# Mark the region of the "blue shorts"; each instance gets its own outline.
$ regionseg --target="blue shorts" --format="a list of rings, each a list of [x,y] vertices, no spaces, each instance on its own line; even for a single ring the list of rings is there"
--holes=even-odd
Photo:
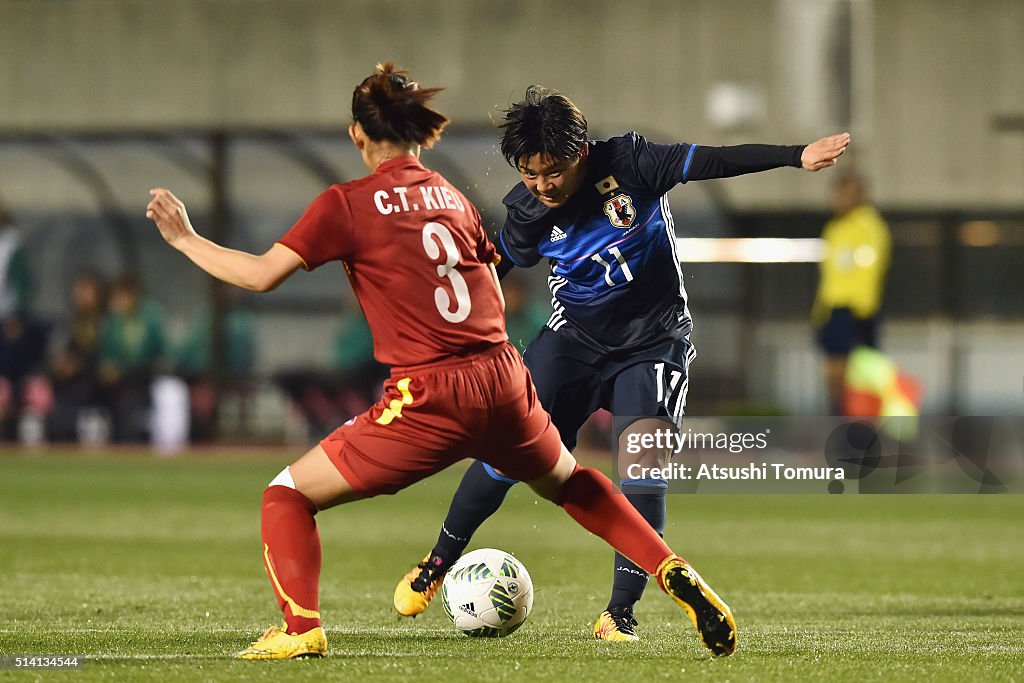
[[[863,318],[856,317],[850,308],[834,308],[827,322],[818,332],[818,341],[823,350],[829,355],[836,356],[847,356],[855,346],[866,346],[877,348],[877,317]]]
[[[688,386],[688,366],[695,356],[695,350],[688,338],[671,341],[657,347],[632,354],[614,356],[600,353],[563,334],[544,328],[528,346],[524,354],[524,361],[532,376],[541,404],[550,415],[561,436],[563,442],[570,451],[575,447],[579,430],[589,417],[601,407],[613,414],[615,438],[638,417],[662,417],[678,427],[682,423]]]

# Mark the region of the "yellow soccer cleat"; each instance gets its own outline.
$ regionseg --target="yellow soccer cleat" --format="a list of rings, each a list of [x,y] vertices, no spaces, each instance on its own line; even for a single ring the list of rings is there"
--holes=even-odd
[[[254,642],[247,648],[237,652],[234,658],[248,660],[275,660],[325,656],[327,649],[327,640],[322,627],[317,627],[303,634],[293,635],[278,627],[270,627],[261,638]]]
[[[426,610],[441,584],[449,566],[440,556],[433,554],[427,556],[404,576],[397,585],[394,594],[394,606],[399,615],[415,617]]]
[[[632,611],[625,607],[614,607],[602,612],[594,627],[593,632],[595,639],[613,642],[634,642],[640,640],[635,628],[638,622],[633,618]]]
[[[737,647],[736,626],[731,610],[715,593],[689,564],[677,557],[671,557],[662,562],[657,571],[658,584],[686,611],[697,630],[703,643],[715,656],[727,656],[732,654]]]

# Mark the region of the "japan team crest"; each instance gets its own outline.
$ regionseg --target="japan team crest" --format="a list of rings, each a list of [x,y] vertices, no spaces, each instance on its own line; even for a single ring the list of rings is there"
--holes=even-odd
[[[632,224],[636,216],[636,212],[632,204],[631,196],[620,194],[606,201],[603,208],[612,225],[619,228],[629,228]]]

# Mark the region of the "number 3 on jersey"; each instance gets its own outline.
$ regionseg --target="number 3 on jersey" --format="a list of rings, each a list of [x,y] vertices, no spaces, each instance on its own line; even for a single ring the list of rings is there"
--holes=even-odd
[[[442,256],[436,238],[444,248],[444,263],[437,265],[437,277],[448,278],[455,296],[456,310],[451,310],[451,298],[447,290],[440,286],[435,289],[434,298],[438,311],[445,320],[451,323],[460,323],[467,319],[471,310],[471,301],[468,286],[464,278],[456,269],[460,256],[457,246],[449,229],[441,223],[431,222],[424,226],[422,235],[424,249],[429,258],[436,261]]]

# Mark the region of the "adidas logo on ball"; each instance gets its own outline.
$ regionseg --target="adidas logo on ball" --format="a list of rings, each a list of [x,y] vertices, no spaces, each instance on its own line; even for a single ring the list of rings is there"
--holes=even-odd
[[[470,637],[500,637],[509,635],[522,626],[533,607],[534,588],[528,571],[513,555],[498,549],[484,548],[467,553],[450,568],[441,585],[441,597],[445,612],[457,629]]]

